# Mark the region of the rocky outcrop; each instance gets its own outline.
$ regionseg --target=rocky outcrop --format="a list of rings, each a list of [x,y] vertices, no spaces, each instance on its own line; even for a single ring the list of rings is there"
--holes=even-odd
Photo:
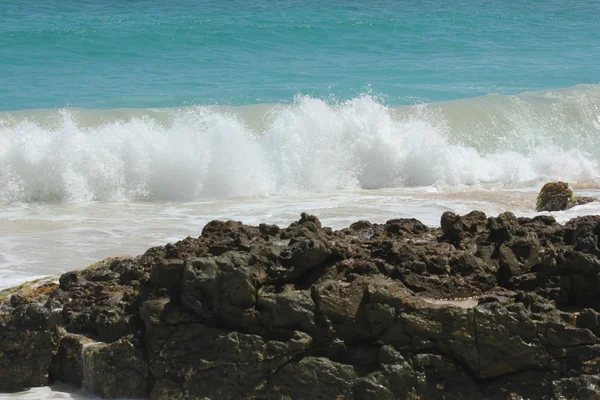
[[[578,205],[586,204],[595,201],[596,199],[592,197],[580,196],[575,196],[573,192],[569,187],[568,183],[562,182],[549,182],[543,186],[537,198],[536,207],[536,211],[559,211],[568,209]]]
[[[43,281],[0,294],[0,391],[12,391],[62,380],[83,387],[106,398],[131,397],[165,399],[600,399],[600,248],[600,216],[579,217],[561,226],[549,215],[521,219],[508,212],[492,218],[478,211],[462,216],[447,212],[441,218],[441,229],[432,229],[413,219],[395,219],[381,225],[360,221],[338,232],[322,226],[316,217],[303,214],[300,220],[283,229],[271,225],[247,226],[237,222],[212,221],[204,229],[201,236],[150,249],[140,257],[109,259],[83,270],[63,274],[56,283]]]

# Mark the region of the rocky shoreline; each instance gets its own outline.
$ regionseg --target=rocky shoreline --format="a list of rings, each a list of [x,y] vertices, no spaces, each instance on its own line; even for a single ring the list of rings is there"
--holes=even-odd
[[[561,226],[549,215],[518,219],[510,212],[491,218],[476,210],[462,217],[446,211],[441,217],[441,228],[431,229],[414,219],[398,219],[375,225],[363,220],[337,232],[322,226],[316,217],[304,214],[286,229],[264,224],[254,227],[231,221],[213,221],[204,228],[201,236],[154,248],[139,257],[106,259],[84,270],[65,273],[56,281],[44,280],[0,292],[0,392],[10,392],[60,381],[83,387],[105,398],[128,397],[159,399],[585,399],[600,399],[600,216],[578,217]]]

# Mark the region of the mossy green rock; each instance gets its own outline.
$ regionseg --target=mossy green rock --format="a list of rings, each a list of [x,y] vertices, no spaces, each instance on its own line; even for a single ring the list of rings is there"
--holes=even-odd
[[[568,183],[559,181],[557,182],[549,182],[543,186],[537,198],[536,209],[537,212],[546,211],[560,211],[568,209],[574,206],[588,203],[596,200],[595,198],[582,196],[576,197],[573,192],[569,187]]]

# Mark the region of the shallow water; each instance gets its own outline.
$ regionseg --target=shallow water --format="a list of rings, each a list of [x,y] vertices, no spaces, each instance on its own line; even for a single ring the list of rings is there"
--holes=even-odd
[[[60,273],[84,267],[100,259],[111,256],[141,254],[149,247],[179,240],[187,236],[197,237],[206,223],[214,219],[232,219],[255,225],[264,222],[285,226],[298,219],[301,212],[308,212],[318,216],[324,225],[340,229],[360,219],[381,223],[394,218],[416,218],[430,226],[438,226],[441,214],[448,210],[463,214],[475,209],[494,216],[509,209],[519,216],[533,216],[536,196],[540,186],[509,189],[486,187],[427,187],[346,191],[329,194],[212,200],[183,203],[132,202],[92,202],[80,204],[33,204],[13,203],[0,205],[0,288],[7,287],[36,277]],[[576,207],[568,211],[551,213],[560,222],[565,222],[574,216],[600,213],[600,202]],[[600,189],[576,189],[577,194],[600,197]]]

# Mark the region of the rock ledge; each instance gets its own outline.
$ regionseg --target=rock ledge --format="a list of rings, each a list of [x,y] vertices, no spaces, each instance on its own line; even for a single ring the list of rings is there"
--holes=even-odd
[[[211,221],[198,237],[151,249],[139,257],[106,259],[84,270],[65,273],[57,281],[45,280],[0,292],[0,391],[7,392],[61,381],[84,387],[105,398],[132,397],[159,399],[585,399],[600,399],[600,248],[600,216],[578,217],[561,226],[549,215],[521,219],[508,212],[492,218],[476,210],[462,217],[446,211],[441,217],[441,229],[431,229],[414,219],[393,219],[382,225],[361,221],[337,232],[323,227],[316,217],[305,214],[286,229],[264,224],[254,227],[231,221]]]

